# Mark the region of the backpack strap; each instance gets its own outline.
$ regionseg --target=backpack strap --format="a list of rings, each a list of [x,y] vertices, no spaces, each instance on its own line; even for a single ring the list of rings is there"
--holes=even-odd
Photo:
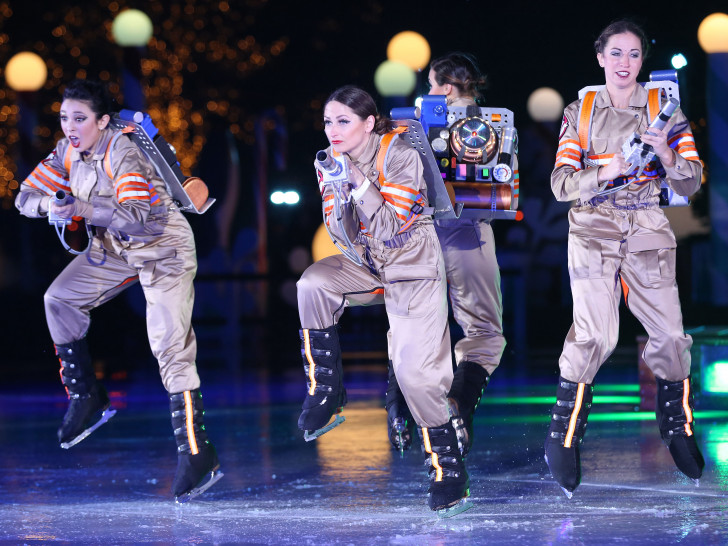
[[[384,171],[386,157],[390,146],[396,136],[408,130],[408,126],[402,125],[403,126],[398,126],[385,134],[382,138],[376,161],[376,169],[379,174],[379,181],[380,185],[383,184],[386,178]]]
[[[584,157],[586,156],[590,142],[591,132],[591,121],[595,103],[596,91],[588,91],[583,98],[579,109],[578,130],[578,135],[581,149]]]
[[[652,123],[652,122],[659,113],[661,108],[660,102],[660,98],[661,88],[655,88],[648,89],[648,100],[647,105],[648,119],[648,123]]]
[[[70,180],[71,160],[71,156],[72,148],[69,142],[69,145],[64,156],[64,161],[63,161],[66,172]]]
[[[113,178],[114,179],[112,167],[112,154],[114,146],[117,141],[123,134],[133,132],[133,127],[128,127],[120,131],[116,132],[109,142],[104,156],[103,163],[104,169],[106,173],[113,182]]]

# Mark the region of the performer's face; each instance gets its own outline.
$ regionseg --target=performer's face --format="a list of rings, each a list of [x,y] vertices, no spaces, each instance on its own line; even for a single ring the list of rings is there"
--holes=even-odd
[[[340,154],[346,153],[355,158],[359,157],[366,146],[369,135],[374,128],[375,120],[374,116],[369,116],[365,119],[360,118],[350,107],[336,101],[332,101],[326,104],[324,111],[324,125],[326,135],[333,149]]]
[[[448,96],[454,91],[454,87],[450,84],[446,83],[441,85],[437,83],[435,70],[430,69],[428,76],[428,82],[430,86],[429,95],[443,95]]]
[[[84,152],[89,150],[96,145],[102,131],[107,125],[109,121],[109,116],[105,115],[98,119],[87,102],[73,99],[65,99],[62,103],[60,111],[60,123],[65,136],[69,139],[70,144],[79,152]]]
[[[630,32],[620,33],[610,37],[602,53],[596,53],[600,65],[605,71],[605,76],[608,87],[613,86],[617,88],[629,88],[634,86],[643,62],[641,42],[638,37]]]

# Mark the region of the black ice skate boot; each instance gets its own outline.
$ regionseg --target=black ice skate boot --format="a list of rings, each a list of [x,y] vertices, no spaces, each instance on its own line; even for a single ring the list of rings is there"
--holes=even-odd
[[[704,460],[695,439],[693,427],[693,395],[691,385],[691,376],[684,380],[672,382],[660,378],[656,378],[658,390],[657,395],[656,416],[662,439],[668,448],[673,459],[678,469],[698,485],[704,466]]]
[[[429,456],[424,463],[429,467],[428,473],[430,482],[428,498],[429,507],[437,513],[439,517],[451,517],[472,507],[472,503],[466,501],[470,494],[469,489],[469,477],[462,456],[458,447],[458,441],[452,423],[450,421],[438,427],[418,428],[423,444],[423,449]]]
[[[473,415],[489,382],[489,374],[481,365],[467,361],[463,361],[456,368],[451,388],[448,394],[448,402],[451,414],[451,420],[456,432],[461,453],[465,457],[472,446],[473,436]]]
[[[388,368],[388,381],[385,400],[385,407],[387,411],[389,436],[392,447],[397,450],[404,456],[404,451],[410,449],[414,432],[415,424],[404,397],[401,391],[394,373],[392,361],[389,361]]]
[[[223,476],[214,446],[209,442],[203,421],[204,409],[200,389],[169,394],[172,425],[177,446],[178,464],[172,487],[172,491],[177,503],[184,503],[204,492]]]
[[[65,344],[59,344],[55,346],[61,365],[60,375],[69,397],[69,404],[61,426],[58,430],[58,439],[62,448],[67,449],[79,443],[112,417],[117,412],[110,408],[110,403],[106,390],[96,379],[85,338]]]
[[[573,383],[559,376],[559,385],[557,391],[557,403],[552,407],[551,422],[545,444],[545,458],[552,475],[569,499],[573,493],[581,480],[580,447],[584,435],[593,396],[593,384],[579,383]]]
[[[299,331],[302,344],[301,349],[304,369],[307,376],[307,394],[302,406],[302,412],[298,420],[298,429],[305,431],[304,437],[306,441],[310,441],[327,432],[345,420],[342,416],[336,415],[334,421],[328,423],[332,416],[339,413],[347,402],[346,392],[342,380],[342,366],[340,346],[336,324],[325,329],[303,329]]]

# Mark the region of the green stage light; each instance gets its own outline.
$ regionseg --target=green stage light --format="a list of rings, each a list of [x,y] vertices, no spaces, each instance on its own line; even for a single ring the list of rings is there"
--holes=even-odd
[[[715,361],[715,362],[703,364],[703,376],[702,389],[704,392],[719,393],[728,393],[728,361]]]

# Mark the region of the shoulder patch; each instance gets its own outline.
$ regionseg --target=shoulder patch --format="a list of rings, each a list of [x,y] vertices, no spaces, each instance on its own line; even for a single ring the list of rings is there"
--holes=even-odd
[[[565,114],[563,117],[559,135],[559,140],[563,137],[566,131],[569,126],[569,123],[567,118]]]

